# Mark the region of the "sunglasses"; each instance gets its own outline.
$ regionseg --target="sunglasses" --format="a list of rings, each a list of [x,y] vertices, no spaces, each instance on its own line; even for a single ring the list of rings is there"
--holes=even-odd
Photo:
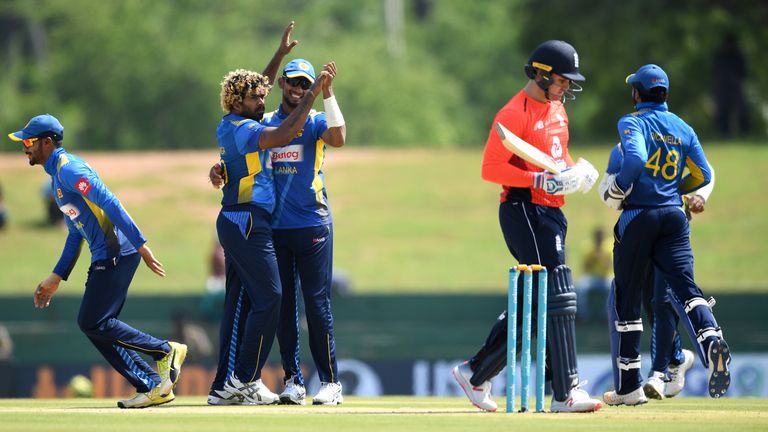
[[[304,90],[306,90],[310,88],[312,84],[310,81],[304,78],[299,77],[295,77],[291,78],[285,77],[285,82],[289,85],[293,87],[299,87]]]
[[[33,137],[35,138],[31,138],[22,140],[23,144],[26,148],[29,148],[33,146],[35,141],[36,141],[41,138],[37,137]]]

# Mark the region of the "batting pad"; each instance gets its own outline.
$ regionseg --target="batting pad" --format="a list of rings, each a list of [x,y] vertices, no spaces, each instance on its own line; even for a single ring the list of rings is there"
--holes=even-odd
[[[547,332],[547,344],[549,352],[552,375],[552,384],[555,400],[562,401],[566,399],[571,389],[578,384],[578,370],[576,348],[575,326],[576,312],[576,293],[572,278],[571,269],[566,265],[560,265],[552,271],[548,285]]]

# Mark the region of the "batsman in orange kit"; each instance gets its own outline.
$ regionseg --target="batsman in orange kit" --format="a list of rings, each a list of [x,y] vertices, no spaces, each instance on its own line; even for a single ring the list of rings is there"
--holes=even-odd
[[[586,80],[579,72],[579,56],[570,44],[557,40],[543,42],[534,50],[524,68],[529,81],[496,115],[492,124],[498,123],[554,160],[561,172],[556,174],[545,171],[515,155],[503,145],[494,127],[490,131],[483,155],[482,179],[503,186],[499,210],[499,221],[508,249],[518,263],[544,265],[549,271],[548,287],[546,377],[552,383],[553,397],[550,407],[551,412],[589,412],[598,410],[603,406],[579,386],[575,333],[576,295],[570,269],[565,263],[565,243],[567,221],[561,209],[565,195],[579,191],[586,193],[596,182],[599,174],[587,160],[573,161],[568,151],[569,131],[564,102],[575,98],[573,92],[582,90],[575,82]],[[453,376],[475,406],[486,411],[496,411],[497,405],[491,395],[491,379],[505,367],[507,352],[507,314],[505,310],[497,320],[481,349],[468,361],[453,368]],[[533,284],[534,309],[537,302],[538,283]],[[522,313],[518,310],[517,318],[522,320]],[[523,327],[518,323],[518,334]],[[499,275],[506,274],[499,268]]]

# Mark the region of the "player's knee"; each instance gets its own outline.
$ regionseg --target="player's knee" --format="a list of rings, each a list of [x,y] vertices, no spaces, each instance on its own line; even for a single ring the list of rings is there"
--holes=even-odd
[[[85,334],[91,336],[102,334],[106,331],[107,324],[109,320],[94,320],[86,317],[78,317],[78,325],[81,331]]]

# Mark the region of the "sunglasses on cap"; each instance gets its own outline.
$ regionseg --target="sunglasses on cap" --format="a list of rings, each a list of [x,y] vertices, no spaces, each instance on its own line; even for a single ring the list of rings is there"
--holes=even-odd
[[[301,77],[295,77],[291,78],[285,77],[285,82],[289,85],[293,87],[298,87],[304,90],[306,90],[310,88],[312,84],[310,81],[305,78]]]

